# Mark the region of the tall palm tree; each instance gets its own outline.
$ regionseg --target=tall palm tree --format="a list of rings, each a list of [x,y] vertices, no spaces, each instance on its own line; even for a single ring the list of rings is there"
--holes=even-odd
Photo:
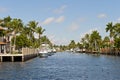
[[[113,39],[115,35],[115,27],[111,21],[110,23],[109,23],[105,26],[108,26],[106,28],[106,32],[109,32],[110,40],[110,52],[112,52],[113,53],[111,49],[113,48],[114,44],[113,43]]]
[[[113,26],[116,26],[114,28],[115,32],[114,41],[114,45],[119,51],[120,53],[120,23],[117,23]]]
[[[69,48],[74,50],[76,46],[76,44],[74,40],[71,40],[70,45],[69,43]]]
[[[40,26],[39,25],[36,29],[36,33],[38,33],[38,37],[40,40],[40,36],[44,33],[43,32],[46,30],[44,29]]]
[[[89,43],[90,36],[91,35],[87,34],[85,36],[86,41],[88,41]]]
[[[13,19],[11,22],[11,26],[13,31],[14,40],[13,45],[14,43],[13,50],[14,52],[15,50],[15,46],[16,38],[16,34],[20,33],[23,27],[23,24],[21,19],[15,19],[17,18]]]
[[[102,43],[103,47],[109,47],[110,45],[110,40],[109,36],[105,36],[103,40],[103,45]]]
[[[81,41],[83,45],[83,47],[85,47],[85,43],[86,43],[84,36],[81,40]]]
[[[94,49],[95,50],[99,50],[101,41],[101,37],[98,31],[95,30],[95,32],[94,30],[90,36],[91,42]]]
[[[29,40],[30,38],[30,28],[26,26],[24,26],[22,32],[22,34],[26,35]]]
[[[29,23],[27,25],[30,30],[29,34],[31,42],[32,42],[32,46],[34,46],[35,39],[34,34],[36,31],[37,30],[35,30],[38,25],[38,22],[34,21],[29,21]]]
[[[110,32],[110,36],[109,34],[111,40],[113,40],[114,34],[114,26],[112,22],[111,22],[106,25],[107,27],[106,28],[106,32]]]
[[[0,24],[0,26],[4,27],[5,28],[7,29],[4,31],[5,35],[3,36],[7,36],[11,33],[12,33],[11,20],[13,19],[9,16],[7,17],[6,17],[3,19],[1,19]]]
[[[28,27],[30,28],[30,35],[29,33],[31,41],[32,39],[33,37],[34,39],[34,33],[37,31],[35,30],[38,24],[39,23],[35,21],[31,21],[28,23]]]
[[[37,26],[39,27],[36,27],[36,32],[38,35],[38,42],[40,46],[40,38],[43,33],[45,30],[45,28],[44,30],[41,26]]]
[[[114,26],[114,35],[115,33],[114,37],[116,37],[120,38],[120,23],[116,23]]]
[[[90,49],[90,34],[85,34],[86,48],[89,49]]]

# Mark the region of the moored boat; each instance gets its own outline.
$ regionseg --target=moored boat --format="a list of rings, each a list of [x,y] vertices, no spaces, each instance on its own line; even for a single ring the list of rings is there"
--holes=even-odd
[[[40,50],[39,51],[39,55],[38,53],[39,57],[48,57],[48,51],[46,49],[42,49]]]

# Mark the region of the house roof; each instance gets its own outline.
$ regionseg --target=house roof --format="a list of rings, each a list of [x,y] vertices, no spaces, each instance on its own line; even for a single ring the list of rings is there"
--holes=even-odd
[[[0,42],[0,45],[5,44],[7,43],[4,42]]]
[[[5,30],[1,27],[0,25],[0,30]]]

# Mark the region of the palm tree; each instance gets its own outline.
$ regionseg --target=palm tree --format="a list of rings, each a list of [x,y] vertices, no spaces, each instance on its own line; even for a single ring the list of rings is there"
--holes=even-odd
[[[119,39],[120,37],[120,23],[116,23],[114,26],[114,38],[118,37]]]
[[[31,42],[33,43],[32,46],[34,45],[35,40],[34,33],[37,31],[35,30],[38,24],[38,22],[34,21],[29,21],[29,23],[27,25],[30,30],[29,34]]]
[[[46,30],[41,28],[43,27],[39,26],[36,28],[36,33],[38,33],[38,36],[40,40],[40,36],[44,33],[43,32]]]
[[[90,40],[95,51],[99,50],[101,41],[101,35],[100,37],[99,32],[95,31],[94,30],[90,36]]]
[[[106,28],[106,32],[109,32],[110,40],[110,52],[112,52],[113,53],[111,49],[112,47],[113,49],[114,44],[113,43],[113,39],[115,35],[115,27],[111,21],[110,23],[109,23],[105,26],[108,26]]]
[[[16,38],[16,34],[20,33],[23,27],[23,24],[21,19],[14,19],[11,21],[11,25],[13,32],[14,39],[13,46],[13,51],[15,51],[15,46]]]
[[[5,27],[3,28],[7,28],[6,29],[4,32],[5,35],[3,36],[7,36],[12,33],[11,21],[12,19],[9,15],[8,17],[4,17],[6,18],[0,20],[0,26]]]
[[[30,28],[32,35],[33,35],[38,24],[38,22],[34,21],[29,21],[28,26]]]
[[[115,30],[114,32],[115,28],[115,27],[111,21],[110,23],[109,23],[105,26],[108,26],[106,28],[106,32],[110,32],[110,36],[109,34],[110,37],[110,40],[113,41],[113,37],[115,36]],[[113,47],[113,44],[112,45]]]
[[[30,28],[25,26],[24,25],[22,32],[22,34],[26,35],[29,40],[30,38]]]
[[[40,46],[40,38],[43,33],[43,32],[46,30],[41,28],[43,27],[39,26],[37,27],[36,28],[36,33],[38,33],[38,43]]]
[[[76,45],[79,49],[83,49],[83,45],[82,44],[78,42]]]
[[[103,47],[109,47],[110,46],[109,42],[110,44],[110,38],[107,36],[105,36],[103,42]]]
[[[116,23],[114,26],[114,33],[115,31],[114,40],[114,45],[119,51],[120,53],[120,23]],[[114,49],[115,49],[115,48],[114,47]]]
[[[85,48],[85,44],[86,42],[84,36],[81,40],[83,47],[84,48]]]
[[[74,40],[71,40],[70,44],[69,45],[69,49],[73,49],[74,50],[76,46],[76,44]]]
[[[86,45],[85,45],[87,49],[90,49],[90,34],[85,34],[85,39]]]

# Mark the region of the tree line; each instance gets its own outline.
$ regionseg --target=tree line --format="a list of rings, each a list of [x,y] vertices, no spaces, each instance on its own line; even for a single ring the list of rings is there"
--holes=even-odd
[[[6,17],[2,19],[0,19],[0,26],[4,28],[5,30],[0,31],[0,36],[3,37],[3,36],[6,37],[11,38],[8,36],[12,36],[14,37],[10,40],[9,38],[10,42],[11,40],[10,45],[13,46],[14,51],[16,47],[16,49],[18,49],[24,47],[38,48],[42,43],[46,43],[52,45],[52,44],[48,38],[47,36],[43,36],[41,35],[45,32],[45,28],[44,30],[41,26],[39,26],[38,22],[34,21],[35,20],[30,21],[26,24],[24,24],[22,20],[17,18],[12,18],[9,16],[7,17]],[[38,36],[38,38],[35,37],[35,34],[39,35]]]
[[[109,36],[105,36],[103,39],[102,37],[98,31],[96,30],[92,31],[91,35],[90,33],[89,35],[88,33],[84,35],[78,43],[74,43],[76,42],[73,40],[71,40],[69,44],[66,46],[61,46],[61,49],[65,49],[68,50],[77,48],[81,49],[85,49],[89,52],[96,51],[100,51],[101,48],[108,48],[112,49],[115,48],[120,51],[120,23],[117,23],[113,25],[112,21],[111,23],[110,21],[106,26],[105,30],[109,33]]]
[[[6,17],[2,19],[0,19],[0,26],[1,26],[7,30],[0,31],[0,36],[4,36],[6,37],[12,35],[13,37],[10,44],[12,45],[14,50],[16,49],[14,48],[18,49],[24,47],[28,47],[37,48],[43,43],[47,43],[52,46],[52,44],[50,40],[49,40],[47,36],[42,36],[42,35],[45,31],[46,30],[42,28],[42,27],[38,25],[38,22],[34,21],[35,20],[31,21],[30,21],[26,24],[24,24],[22,20],[17,18],[11,18],[10,16]],[[105,31],[106,29],[106,32],[109,32],[109,36],[105,36],[103,39],[102,37],[98,31],[97,30],[91,31],[93,32],[89,34],[85,34],[78,43],[75,43],[74,39],[73,41],[72,39],[68,45],[54,45],[54,47],[59,47],[61,51],[73,49],[77,48],[82,49],[86,49],[88,51],[98,51],[102,48],[108,48],[112,49],[113,48],[117,48],[120,52],[120,23],[112,24],[114,23],[110,22],[106,25]],[[38,38],[35,37],[35,34],[38,34]]]

